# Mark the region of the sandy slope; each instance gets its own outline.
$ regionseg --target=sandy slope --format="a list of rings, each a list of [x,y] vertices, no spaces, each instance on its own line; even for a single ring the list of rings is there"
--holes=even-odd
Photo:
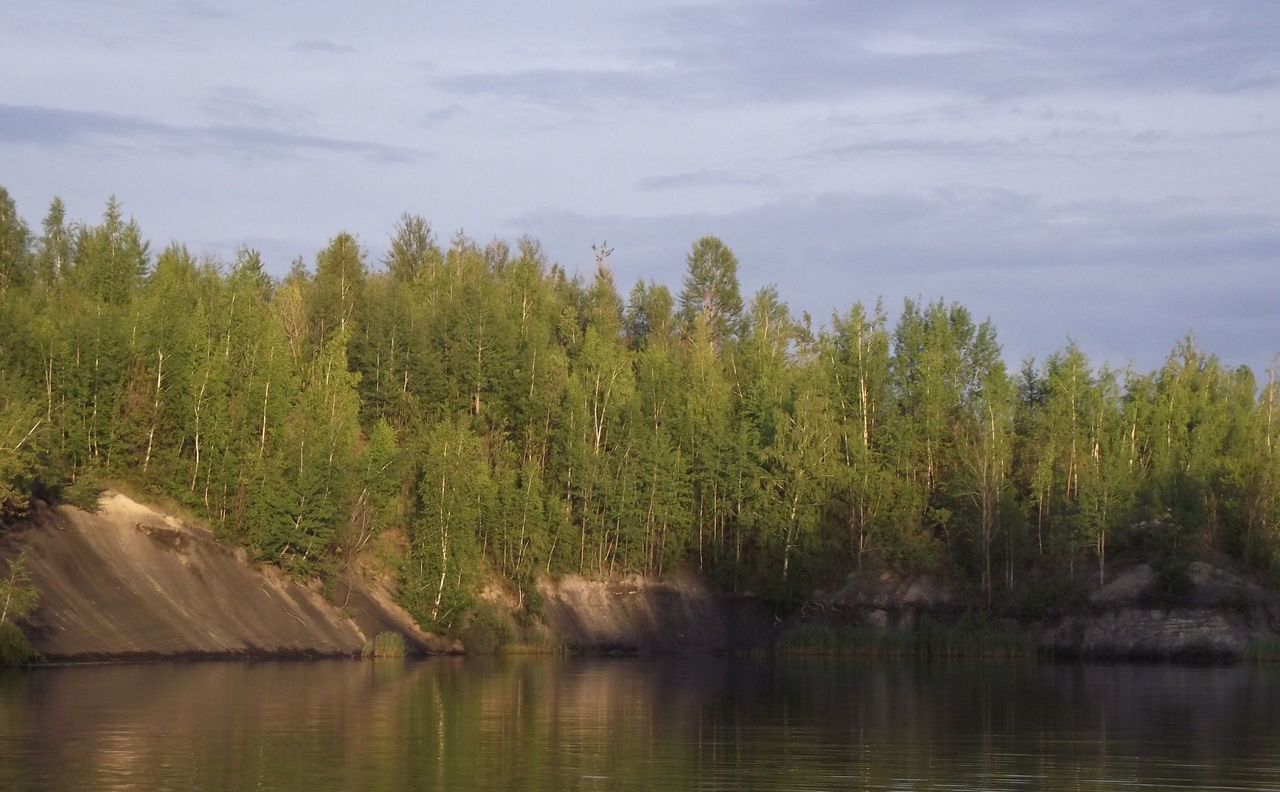
[[[33,645],[49,659],[78,659],[169,656],[284,654],[337,655],[357,653],[376,632],[396,628],[420,651],[447,651],[451,645],[421,632],[386,593],[356,582],[343,589],[344,610],[326,601],[317,590],[301,586],[274,569],[250,564],[242,553],[219,544],[211,534],[153,510],[118,493],[108,492],[97,515],[67,506],[37,508],[27,520],[7,530],[1,555],[9,557],[25,549],[31,574],[43,597],[39,608],[23,627]]]

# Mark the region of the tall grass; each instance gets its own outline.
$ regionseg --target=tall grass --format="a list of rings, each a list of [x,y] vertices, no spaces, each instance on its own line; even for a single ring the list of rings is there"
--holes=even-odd
[[[370,658],[391,657],[404,657],[407,653],[407,646],[404,638],[399,632],[382,632],[377,635],[372,642],[366,643],[362,655]]]
[[[1280,662],[1280,636],[1273,634],[1258,636],[1244,651],[1244,659],[1255,662]]]

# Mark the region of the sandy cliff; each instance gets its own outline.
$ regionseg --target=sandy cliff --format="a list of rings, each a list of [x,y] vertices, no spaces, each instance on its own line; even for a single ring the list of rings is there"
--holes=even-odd
[[[266,654],[333,656],[356,654],[378,631],[395,630],[405,635],[412,650],[428,652],[453,650],[453,644],[421,632],[385,591],[354,580],[340,586],[342,608],[326,600],[317,589],[301,585],[274,569],[249,563],[244,554],[220,544],[207,531],[162,514],[117,493],[108,492],[95,515],[67,506],[38,506],[26,520],[5,530],[0,555],[26,554],[31,575],[42,596],[40,607],[22,626],[33,646],[50,660],[72,660],[182,656],[248,656]]]

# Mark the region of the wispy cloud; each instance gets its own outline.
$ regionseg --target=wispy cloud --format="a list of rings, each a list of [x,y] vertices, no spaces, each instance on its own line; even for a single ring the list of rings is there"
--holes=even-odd
[[[614,69],[533,68],[503,72],[478,72],[447,74],[435,77],[432,82],[438,87],[461,96],[481,95],[568,110],[594,110],[605,104],[639,98],[656,99],[665,96],[673,86],[668,75],[646,70]]]
[[[311,114],[295,107],[287,107],[265,100],[255,88],[238,85],[224,85],[216,88],[199,102],[201,109],[216,122],[222,124],[247,124],[251,126],[278,127],[310,121]]]
[[[691,172],[648,176],[637,180],[636,188],[647,191],[668,190],[703,187],[752,187],[771,186],[777,184],[777,179],[773,176],[750,174],[720,169],[707,169]]]
[[[290,132],[270,127],[233,124],[218,124],[199,126],[172,125],[140,117],[36,106],[0,104],[0,141],[48,146],[83,145],[99,145],[154,146],[193,155],[214,152],[265,157],[291,156],[306,153],[351,153],[379,160],[404,161],[428,157],[427,152],[369,141],[353,140]]]
[[[359,53],[359,50],[355,47],[324,39],[311,39],[294,42],[290,47],[291,51],[302,53],[328,55],[343,55]]]
[[[452,103],[445,106],[430,109],[423,113],[421,117],[421,126],[433,127],[444,123],[449,120],[467,115],[466,109],[460,104],[456,103]]]
[[[622,61],[612,68],[550,66],[551,56],[530,58],[525,68],[437,74],[437,86],[463,94],[479,93],[563,108],[592,109],[606,103],[641,101],[669,106],[701,103],[788,102],[858,96],[886,90],[944,93],[989,102],[1082,91],[1165,91],[1173,89],[1225,94],[1280,89],[1280,50],[1274,46],[1274,32],[1280,25],[1280,6],[1251,4],[1215,5],[1145,1],[1121,4],[1098,3],[1064,12],[1060,5],[1044,2],[994,2],[974,7],[850,3],[840,0],[787,3],[747,0],[730,4],[675,5],[640,16],[632,37],[640,43],[620,47],[614,54]]]

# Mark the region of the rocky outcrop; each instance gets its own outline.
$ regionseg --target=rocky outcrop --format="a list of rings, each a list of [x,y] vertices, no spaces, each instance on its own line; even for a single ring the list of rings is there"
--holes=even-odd
[[[1273,635],[1280,627],[1280,597],[1238,573],[1204,561],[1194,561],[1186,570],[1186,591],[1173,599],[1160,591],[1157,573],[1147,563],[1120,570],[1109,582],[1089,593],[1090,612],[1066,617],[1046,628],[1040,639],[1043,647],[1058,654],[1103,659],[1233,659],[1241,657],[1258,638]]]
[[[798,615],[801,622],[811,619],[823,622],[851,622],[878,629],[895,630],[912,630],[922,616],[949,618],[958,610],[964,610],[953,588],[929,576],[902,577],[886,572],[876,574],[850,574],[840,588],[833,592],[815,592],[812,600],[804,605]]]
[[[1055,655],[1096,659],[1200,659],[1207,660],[1240,658],[1258,634],[1258,629],[1241,615],[1223,610],[1182,608],[1162,609],[1127,607],[1116,610],[1064,618],[1044,631],[1039,640],[1041,647]]]
[[[715,652],[764,648],[772,642],[776,621],[755,599],[712,593],[702,581],[688,576],[659,579],[630,576],[614,581],[598,581],[570,575],[558,580],[544,579],[539,584],[542,620],[555,641],[574,651],[671,652]]]
[[[1228,660],[1241,658],[1259,639],[1274,638],[1280,631],[1280,597],[1228,567],[1201,560],[1191,563],[1186,572],[1185,590],[1175,597],[1161,591],[1159,577],[1150,565],[1140,564],[1116,570],[1109,582],[1090,591],[1086,602],[1050,619],[1004,618],[995,623],[1001,630],[1032,635],[1041,650],[1056,656],[1095,659],[1162,660]],[[845,624],[890,631],[912,630],[925,618],[944,624],[954,623],[966,612],[982,612],[981,602],[929,577],[901,578],[886,573],[874,575],[853,574],[834,593],[817,592],[798,617],[798,623],[811,622]]]
[[[341,608],[328,601],[316,587],[303,586],[273,568],[250,564],[243,551],[225,547],[206,531],[150,509],[118,493],[106,493],[98,513],[92,514],[67,506],[38,506],[29,518],[5,532],[0,554],[8,558],[24,551],[32,579],[41,592],[41,605],[22,627],[33,646],[50,660],[124,659],[129,658],[278,655],[332,656],[357,654],[377,632],[393,629],[404,634],[412,650],[445,651],[456,647],[420,631],[386,593],[351,578],[343,582]]]

